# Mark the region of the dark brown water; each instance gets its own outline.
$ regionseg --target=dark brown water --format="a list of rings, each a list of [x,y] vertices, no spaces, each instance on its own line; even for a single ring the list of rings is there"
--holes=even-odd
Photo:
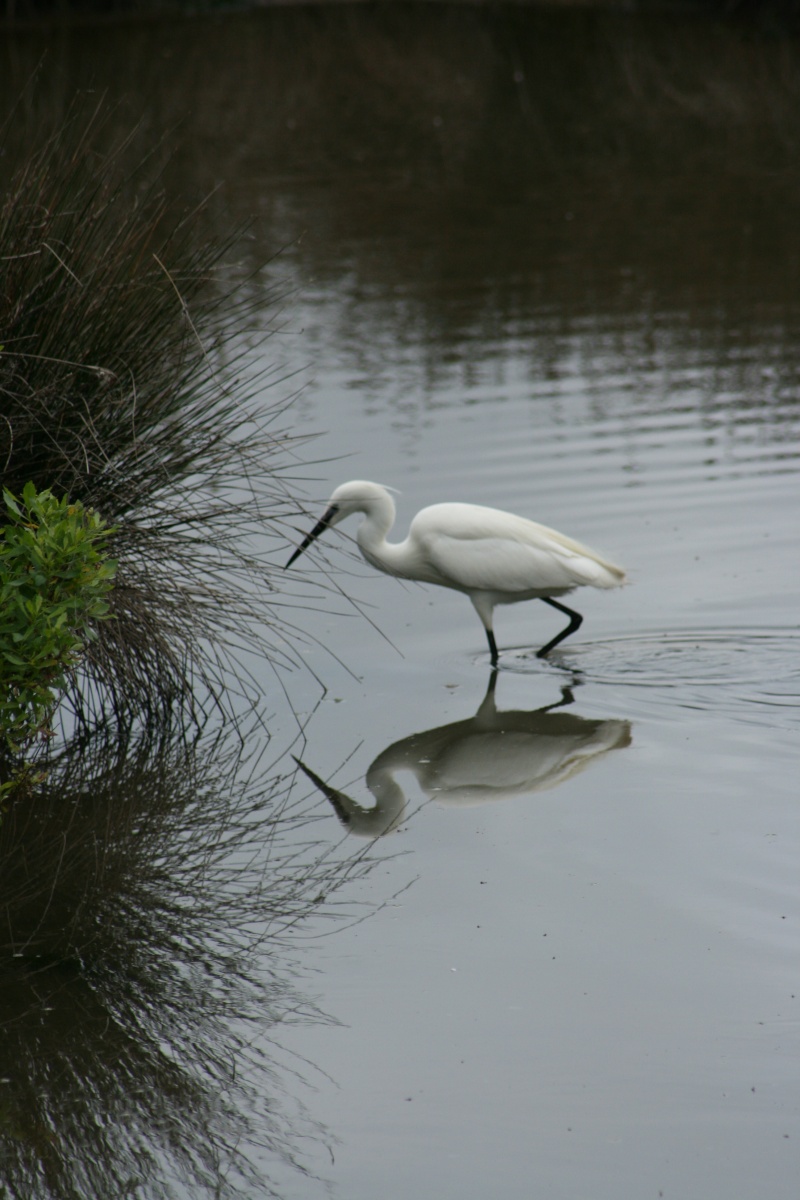
[[[185,196],[217,189],[210,213],[222,231],[255,217],[242,257],[281,251],[251,286],[276,334],[264,354],[303,388],[294,408],[297,429],[317,434],[304,475],[311,510],[346,478],[371,478],[398,488],[399,528],[424,504],[457,498],[519,511],[595,545],[628,567],[633,585],[619,593],[577,593],[585,626],[545,664],[531,652],[556,632],[556,613],[534,603],[498,611],[501,670],[492,696],[483,631],[465,598],[386,580],[343,554],[340,534],[327,538],[325,555],[342,594],[297,615],[309,638],[307,658],[329,691],[297,676],[288,682],[306,737],[292,747],[318,782],[298,773],[291,794],[310,804],[341,863],[363,846],[357,835],[393,830],[375,849],[382,862],[350,895],[371,919],[304,945],[310,993],[342,1025],[308,1024],[284,1040],[320,1070],[287,1089],[330,1134],[307,1151],[310,1179],[264,1148],[250,1156],[286,1200],[325,1196],[324,1176],[341,1199],[472,1196],[794,1198],[798,1173],[798,701],[800,694],[797,537],[800,467],[800,214],[798,45],[688,18],[394,6],[269,12],[165,26],[20,34],[3,47],[9,95],[48,47],[26,121],[63,111],[76,86],[109,92],[154,140],[180,121],[170,179]],[[278,772],[295,770],[284,751],[298,727],[260,665]],[[302,558],[295,580],[319,580],[321,558]],[[282,566],[288,550],[266,533],[262,550]],[[289,297],[280,316],[269,298],[276,283]],[[160,1195],[154,1181],[129,1194]]]

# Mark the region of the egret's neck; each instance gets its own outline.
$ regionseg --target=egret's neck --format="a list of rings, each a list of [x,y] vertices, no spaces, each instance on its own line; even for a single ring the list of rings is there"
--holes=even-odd
[[[365,559],[378,569],[389,574],[404,575],[401,545],[388,543],[386,539],[394,523],[395,517],[395,508],[393,500],[387,492],[373,501],[357,531],[356,540]]]

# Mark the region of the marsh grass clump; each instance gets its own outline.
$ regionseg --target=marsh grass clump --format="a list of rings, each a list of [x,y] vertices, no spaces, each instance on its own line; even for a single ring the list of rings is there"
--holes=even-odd
[[[284,517],[292,507],[281,477],[290,438],[276,427],[287,400],[264,400],[269,371],[254,372],[239,333],[252,323],[254,301],[226,264],[232,246],[205,233],[201,209],[177,214],[166,199],[154,155],[138,156],[135,135],[114,141],[100,110],[87,118],[75,112],[35,149],[15,150],[8,128],[4,150],[6,185],[0,200],[0,471],[4,486],[17,495],[27,482],[96,511],[113,530],[107,553],[119,563],[108,615],[86,647],[81,688],[72,695],[78,719],[95,719],[98,707],[152,716],[223,692],[226,680],[237,676],[235,647],[246,644],[266,651],[274,664],[289,655],[270,606],[272,584],[261,563],[246,551],[247,533]]]

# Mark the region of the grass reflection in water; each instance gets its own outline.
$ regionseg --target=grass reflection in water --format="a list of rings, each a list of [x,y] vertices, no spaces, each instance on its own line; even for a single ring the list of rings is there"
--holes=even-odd
[[[75,738],[63,747],[38,795],[15,802],[0,828],[0,868],[4,882],[0,960],[0,1178],[14,1197],[115,1197],[130,1195],[214,1194],[272,1194],[258,1155],[303,1169],[300,1145],[325,1137],[287,1088],[297,1069],[270,1034],[281,1022],[327,1019],[304,997],[292,938],[313,914],[330,915],[329,897],[370,868],[363,854],[347,857],[316,843],[308,807],[291,804],[277,769],[248,760],[247,731],[229,725],[187,744],[179,729],[121,744],[112,737]]]

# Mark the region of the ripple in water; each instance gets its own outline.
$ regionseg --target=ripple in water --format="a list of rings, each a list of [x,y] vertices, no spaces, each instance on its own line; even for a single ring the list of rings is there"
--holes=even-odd
[[[800,708],[800,633],[797,629],[766,629],[722,629],[695,631],[671,631],[619,637],[569,647],[553,654],[547,664],[553,668],[572,670],[587,683],[670,692],[670,702],[775,726],[796,725]],[[542,660],[536,658],[534,649],[508,650],[502,657],[503,668],[525,673],[542,669]]]

